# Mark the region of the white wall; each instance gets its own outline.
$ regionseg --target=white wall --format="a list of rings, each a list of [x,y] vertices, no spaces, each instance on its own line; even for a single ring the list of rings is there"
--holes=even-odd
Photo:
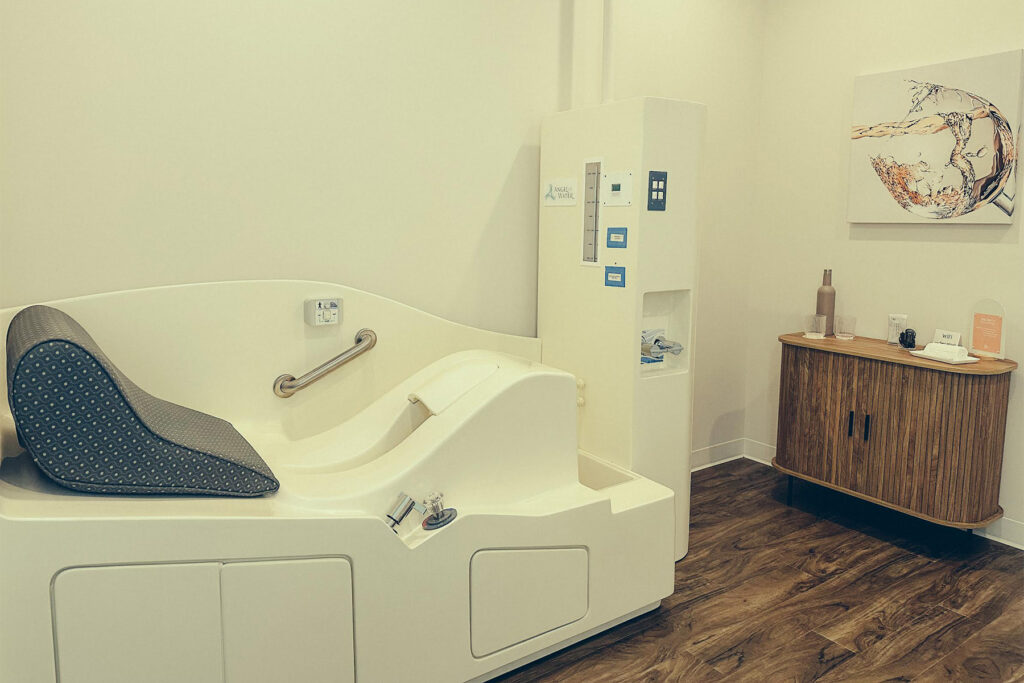
[[[619,0],[612,3],[611,22],[610,96],[613,100],[642,95],[669,97],[705,103],[708,109],[699,210],[700,239],[699,288],[697,300],[693,432],[694,465],[702,463],[701,449],[743,438],[744,430],[747,271],[744,242],[755,220],[750,211],[752,189],[757,181],[751,158],[759,142],[751,122],[751,104],[759,94],[763,4],[746,0]]]
[[[569,85],[559,64],[571,15],[558,0],[513,3],[500,0],[396,0],[380,3],[316,0],[90,0],[58,3],[6,0],[0,4],[0,306],[159,284],[249,278],[301,278],[339,282],[401,301],[456,321],[500,331],[531,335],[535,330],[537,179],[540,120],[566,102]]]
[[[1013,226],[957,225],[852,225],[846,222],[847,188],[853,80],[859,74],[889,71],[1024,47],[1024,4],[1018,0],[986,0],[970,3],[941,0],[826,2],[819,0],[766,0],[760,100],[750,124],[759,126],[755,197],[744,232],[742,251],[749,271],[746,327],[746,436],[755,441],[774,446],[776,437],[780,348],[776,335],[800,329],[803,315],[812,312],[823,267],[833,267],[838,311],[858,317],[858,335],[884,337],[886,313],[908,312],[910,325],[929,341],[936,326],[966,332],[970,307],[981,298],[991,297],[1003,302],[1008,326],[1007,356],[1024,362],[1024,244],[1021,239],[1021,193]],[[1024,374],[1019,370],[1013,378],[1000,501],[1008,518],[990,527],[988,532],[1024,544]]]

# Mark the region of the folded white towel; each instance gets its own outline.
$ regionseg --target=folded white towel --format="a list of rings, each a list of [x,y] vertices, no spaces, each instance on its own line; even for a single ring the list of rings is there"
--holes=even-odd
[[[924,353],[931,356],[948,360],[963,360],[967,359],[968,355],[967,349],[961,346],[957,346],[939,343],[928,343],[924,349]]]

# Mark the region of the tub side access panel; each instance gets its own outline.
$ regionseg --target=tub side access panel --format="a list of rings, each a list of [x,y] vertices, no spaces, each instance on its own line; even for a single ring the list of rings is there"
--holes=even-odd
[[[470,575],[471,631],[472,652],[475,657],[482,657],[579,620],[587,613],[589,589],[589,558],[586,548],[538,548],[534,549],[502,549],[479,551],[472,557]]]
[[[294,680],[306,683],[345,683],[355,681],[351,565],[342,557],[252,562],[163,564],[69,568],[57,574],[52,587],[56,658],[60,683],[126,683],[151,682],[230,683]]]

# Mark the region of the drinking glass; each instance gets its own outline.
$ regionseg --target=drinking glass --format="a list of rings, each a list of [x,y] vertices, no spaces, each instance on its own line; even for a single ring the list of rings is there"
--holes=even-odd
[[[836,316],[834,324],[834,331],[836,339],[845,340],[850,340],[854,338],[856,323],[856,317],[852,316]]]
[[[826,328],[826,316],[821,314],[805,316],[805,338],[818,339],[823,339]]]

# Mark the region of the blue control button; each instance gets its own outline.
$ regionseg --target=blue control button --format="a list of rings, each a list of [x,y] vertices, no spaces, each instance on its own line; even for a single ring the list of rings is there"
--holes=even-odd
[[[625,287],[625,267],[615,266],[605,266],[605,286],[612,287]]]
[[[627,247],[627,227],[610,227],[607,229],[606,246],[608,248],[617,248],[621,249]]]

